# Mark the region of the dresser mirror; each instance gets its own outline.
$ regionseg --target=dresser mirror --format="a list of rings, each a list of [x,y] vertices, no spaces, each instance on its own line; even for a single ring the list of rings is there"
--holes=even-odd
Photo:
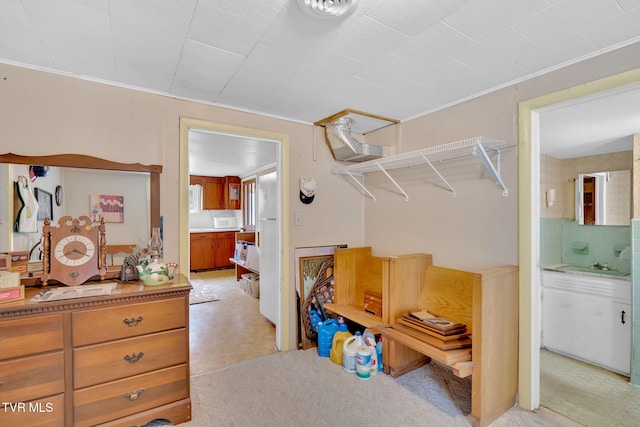
[[[29,165],[50,166],[46,177],[36,177],[31,185],[37,194],[39,190],[46,195],[44,211],[53,215],[52,225],[57,226],[60,215],[90,215],[90,211],[96,200],[102,200],[105,195],[116,197],[124,203],[124,213],[112,219],[113,224],[107,224],[107,230],[112,229],[111,238],[107,233],[107,244],[135,244],[143,247],[153,227],[160,227],[160,175],[163,166],[119,163],[89,156],[69,154],[46,156],[22,156],[8,153],[0,155],[0,166],[8,165],[0,175],[9,187],[15,180],[15,174],[22,175],[29,172]],[[21,251],[33,249],[33,241],[39,239],[38,232],[24,233],[14,232],[13,226],[16,219],[16,213],[22,203],[17,196],[7,198],[7,206],[2,207],[8,219],[7,224],[3,224],[0,234],[0,246],[3,251]],[[42,221],[38,221],[38,231],[42,226]],[[142,236],[134,237],[136,233]]]
[[[582,225],[597,225],[626,226],[630,225],[631,211],[631,170],[619,170],[579,174],[576,183],[576,206],[578,223]]]

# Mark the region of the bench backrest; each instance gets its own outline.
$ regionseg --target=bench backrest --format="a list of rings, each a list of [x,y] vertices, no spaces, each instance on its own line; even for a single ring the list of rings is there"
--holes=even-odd
[[[473,291],[474,281],[478,279],[477,274],[475,273],[451,269],[432,265],[427,268],[424,283],[420,297],[419,307],[439,317],[466,324],[468,332],[472,332],[473,326]]]

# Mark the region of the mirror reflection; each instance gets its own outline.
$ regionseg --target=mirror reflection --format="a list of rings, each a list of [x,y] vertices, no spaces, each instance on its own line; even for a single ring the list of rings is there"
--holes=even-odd
[[[579,225],[617,225],[626,226],[630,225],[631,211],[631,170],[619,170],[580,174],[576,181],[576,215]]]
[[[53,226],[57,226],[59,219],[66,215],[77,217],[84,215],[97,218],[101,215],[105,216],[107,231],[107,245],[127,245],[144,248],[149,238],[150,220],[150,173],[61,167],[48,167],[36,170],[35,174],[31,165],[17,164],[0,164],[0,176],[7,185],[9,196],[2,203],[6,205],[0,207],[7,217],[0,233],[0,252],[28,252],[30,260],[38,260],[41,256],[40,240],[45,216],[51,218]],[[34,210],[33,200],[37,203]]]

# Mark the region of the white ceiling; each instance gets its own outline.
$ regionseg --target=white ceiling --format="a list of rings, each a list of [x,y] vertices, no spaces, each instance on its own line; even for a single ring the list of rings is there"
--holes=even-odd
[[[267,166],[276,164],[278,156],[278,147],[276,142],[220,133],[197,130],[189,130],[189,169],[191,175],[220,176],[245,176]]]
[[[338,21],[318,20],[302,12],[295,0],[0,0],[0,62],[40,69],[303,122],[309,124],[349,108],[403,121],[640,40],[640,0],[360,0],[355,12]]]
[[[540,148],[542,153],[561,159],[594,155],[606,153],[633,150],[633,133],[640,133],[640,83],[586,97],[559,104],[540,110]]]

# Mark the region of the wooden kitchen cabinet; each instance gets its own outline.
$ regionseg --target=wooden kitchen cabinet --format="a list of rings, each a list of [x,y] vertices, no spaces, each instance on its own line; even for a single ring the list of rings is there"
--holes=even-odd
[[[190,233],[190,270],[202,270],[230,267],[234,264],[228,259],[233,258],[235,250],[235,239],[234,232],[206,232],[202,233]]]
[[[203,270],[215,268],[214,250],[216,242],[215,241],[215,233],[209,232],[203,233],[190,233],[190,270]]]
[[[10,305],[0,306],[0,384],[4,401],[24,405],[22,410],[0,412],[0,425],[14,425],[45,426],[144,425],[155,419],[166,419],[175,425],[191,420],[191,404],[189,386],[189,293],[192,287],[183,275],[177,275],[168,286],[147,287],[140,284],[119,284],[110,295],[37,303],[29,302],[41,289],[27,288],[24,300]]]
[[[190,175],[190,184],[195,185],[195,184],[203,186],[202,197],[202,210],[236,210],[240,209],[240,195],[241,181],[239,177],[235,176],[217,177],[208,176]]]
[[[207,177],[203,186],[203,210],[212,210],[225,209],[224,194],[224,179],[216,177]]]
[[[225,203],[226,209],[233,210],[237,210],[241,209],[241,179],[236,176],[226,176],[225,179],[224,191],[225,193]]]
[[[230,267],[234,265],[229,259],[234,257],[235,249],[235,232],[216,232],[215,235],[214,264],[215,264],[214,268]]]

